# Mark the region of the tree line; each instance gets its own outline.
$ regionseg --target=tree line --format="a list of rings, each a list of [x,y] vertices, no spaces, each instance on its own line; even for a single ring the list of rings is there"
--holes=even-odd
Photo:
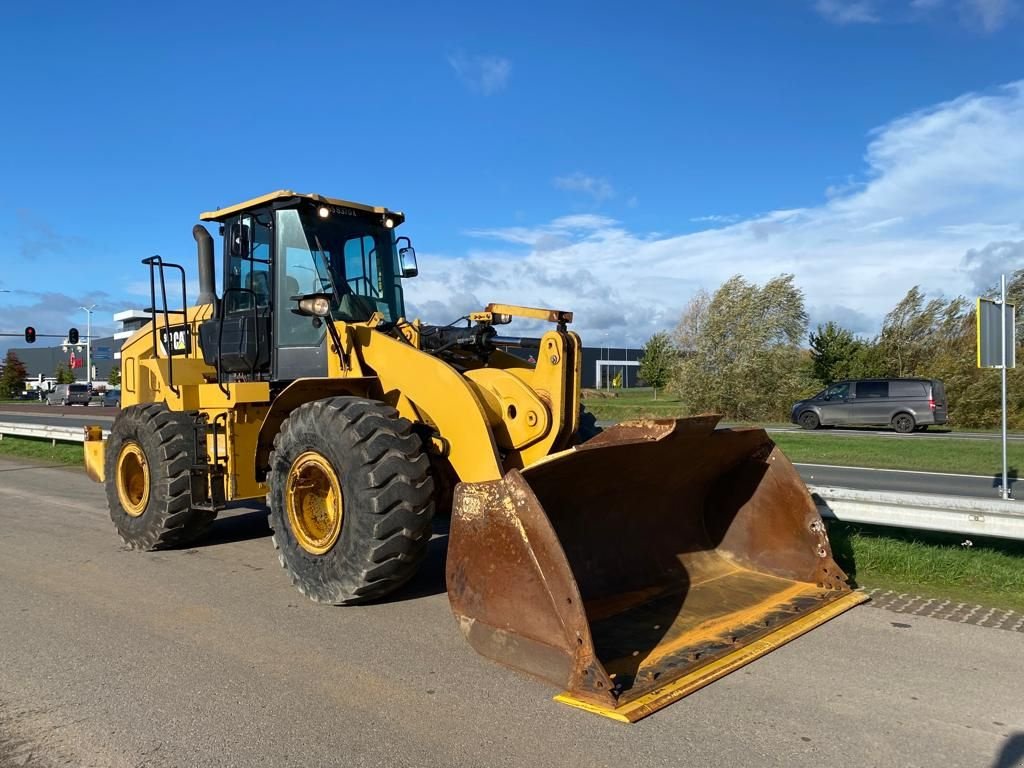
[[[976,368],[976,323],[974,302],[962,297],[929,297],[915,285],[886,315],[879,333],[867,339],[831,320],[809,331],[804,294],[794,283],[793,275],[780,275],[759,286],[736,274],[712,293],[701,290],[686,305],[674,331],[656,334],[647,342],[641,362],[640,379],[653,386],[670,388],[690,413],[716,412],[737,420],[771,421],[788,420],[793,402],[812,395],[831,383],[845,378],[916,377],[939,379],[945,383],[951,425],[963,427],[995,427],[1000,421],[1000,396],[997,371]],[[1024,429],[1024,368],[1008,371],[1008,417],[1011,428]],[[1020,307],[1024,301],[1024,270],[1019,270],[1008,280],[1007,299]]]

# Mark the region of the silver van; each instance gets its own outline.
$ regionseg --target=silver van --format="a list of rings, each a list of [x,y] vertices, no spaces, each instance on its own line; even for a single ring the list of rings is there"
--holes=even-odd
[[[815,429],[821,426],[890,426],[899,433],[923,431],[932,425],[941,425],[947,423],[947,403],[943,383],[938,380],[913,378],[877,379],[847,380],[835,383],[813,397],[794,404],[791,414],[791,421],[805,429]]]
[[[89,385],[85,384],[59,384],[46,395],[46,405],[89,405],[91,397],[91,391]]]

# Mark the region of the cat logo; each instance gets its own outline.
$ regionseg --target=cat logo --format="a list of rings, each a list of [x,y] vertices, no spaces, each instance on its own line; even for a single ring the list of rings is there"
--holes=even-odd
[[[178,356],[191,354],[192,348],[191,332],[189,326],[181,325],[179,326],[169,326],[168,328],[160,330],[160,342],[162,347],[161,351],[163,355],[173,355]]]

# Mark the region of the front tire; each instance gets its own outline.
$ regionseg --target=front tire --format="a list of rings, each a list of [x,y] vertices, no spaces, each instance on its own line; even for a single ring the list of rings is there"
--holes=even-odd
[[[105,487],[111,519],[122,541],[133,549],[146,551],[183,545],[202,535],[215,519],[216,513],[191,508],[191,471],[193,460],[192,422],[186,414],[171,411],[162,403],[133,406],[122,411],[115,420],[105,450]]]
[[[816,413],[812,411],[806,411],[799,416],[798,420],[800,427],[806,430],[814,430],[820,428],[820,420]]]
[[[270,461],[268,505],[274,544],[281,564],[298,590],[318,603],[349,604],[376,600],[394,591],[414,576],[426,553],[434,510],[434,483],[421,437],[412,431],[412,424],[387,404],[355,397],[337,397],[304,404],[291,413],[275,439]]]

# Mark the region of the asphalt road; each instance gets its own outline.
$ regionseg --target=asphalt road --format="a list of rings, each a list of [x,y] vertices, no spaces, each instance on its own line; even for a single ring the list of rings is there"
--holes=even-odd
[[[899,470],[875,469],[814,464],[794,464],[807,485],[848,488],[862,490],[904,492],[988,498],[999,498],[1000,476],[952,474]],[[1008,479],[1012,491],[1016,488],[1017,478],[1011,474]]]
[[[118,412],[116,408],[89,406],[48,406],[36,404],[12,405],[0,405],[0,421],[15,421],[58,426],[83,426],[87,424],[110,424]],[[812,431],[803,430],[794,425],[790,427],[768,427],[767,432],[797,432],[802,434],[818,436],[859,437],[878,437],[897,440],[946,439],[985,440],[999,440],[999,434],[990,432],[932,431],[902,435],[883,428],[831,428]],[[1010,434],[1007,438],[1012,441],[1024,441],[1024,434]],[[600,420],[599,425],[603,427],[611,426],[616,422]]]
[[[417,766],[802,766],[1011,766],[1024,757],[1024,634],[860,607],[632,727],[556,704],[549,687],[481,659],[464,643],[448,611],[443,582],[443,534],[438,535],[423,573],[390,603],[350,608],[317,607],[291,588],[273,553],[262,509],[238,509],[217,523],[207,539],[189,550],[144,554],[124,550],[110,527],[101,490],[78,471],[35,468],[0,460],[0,766]]]

